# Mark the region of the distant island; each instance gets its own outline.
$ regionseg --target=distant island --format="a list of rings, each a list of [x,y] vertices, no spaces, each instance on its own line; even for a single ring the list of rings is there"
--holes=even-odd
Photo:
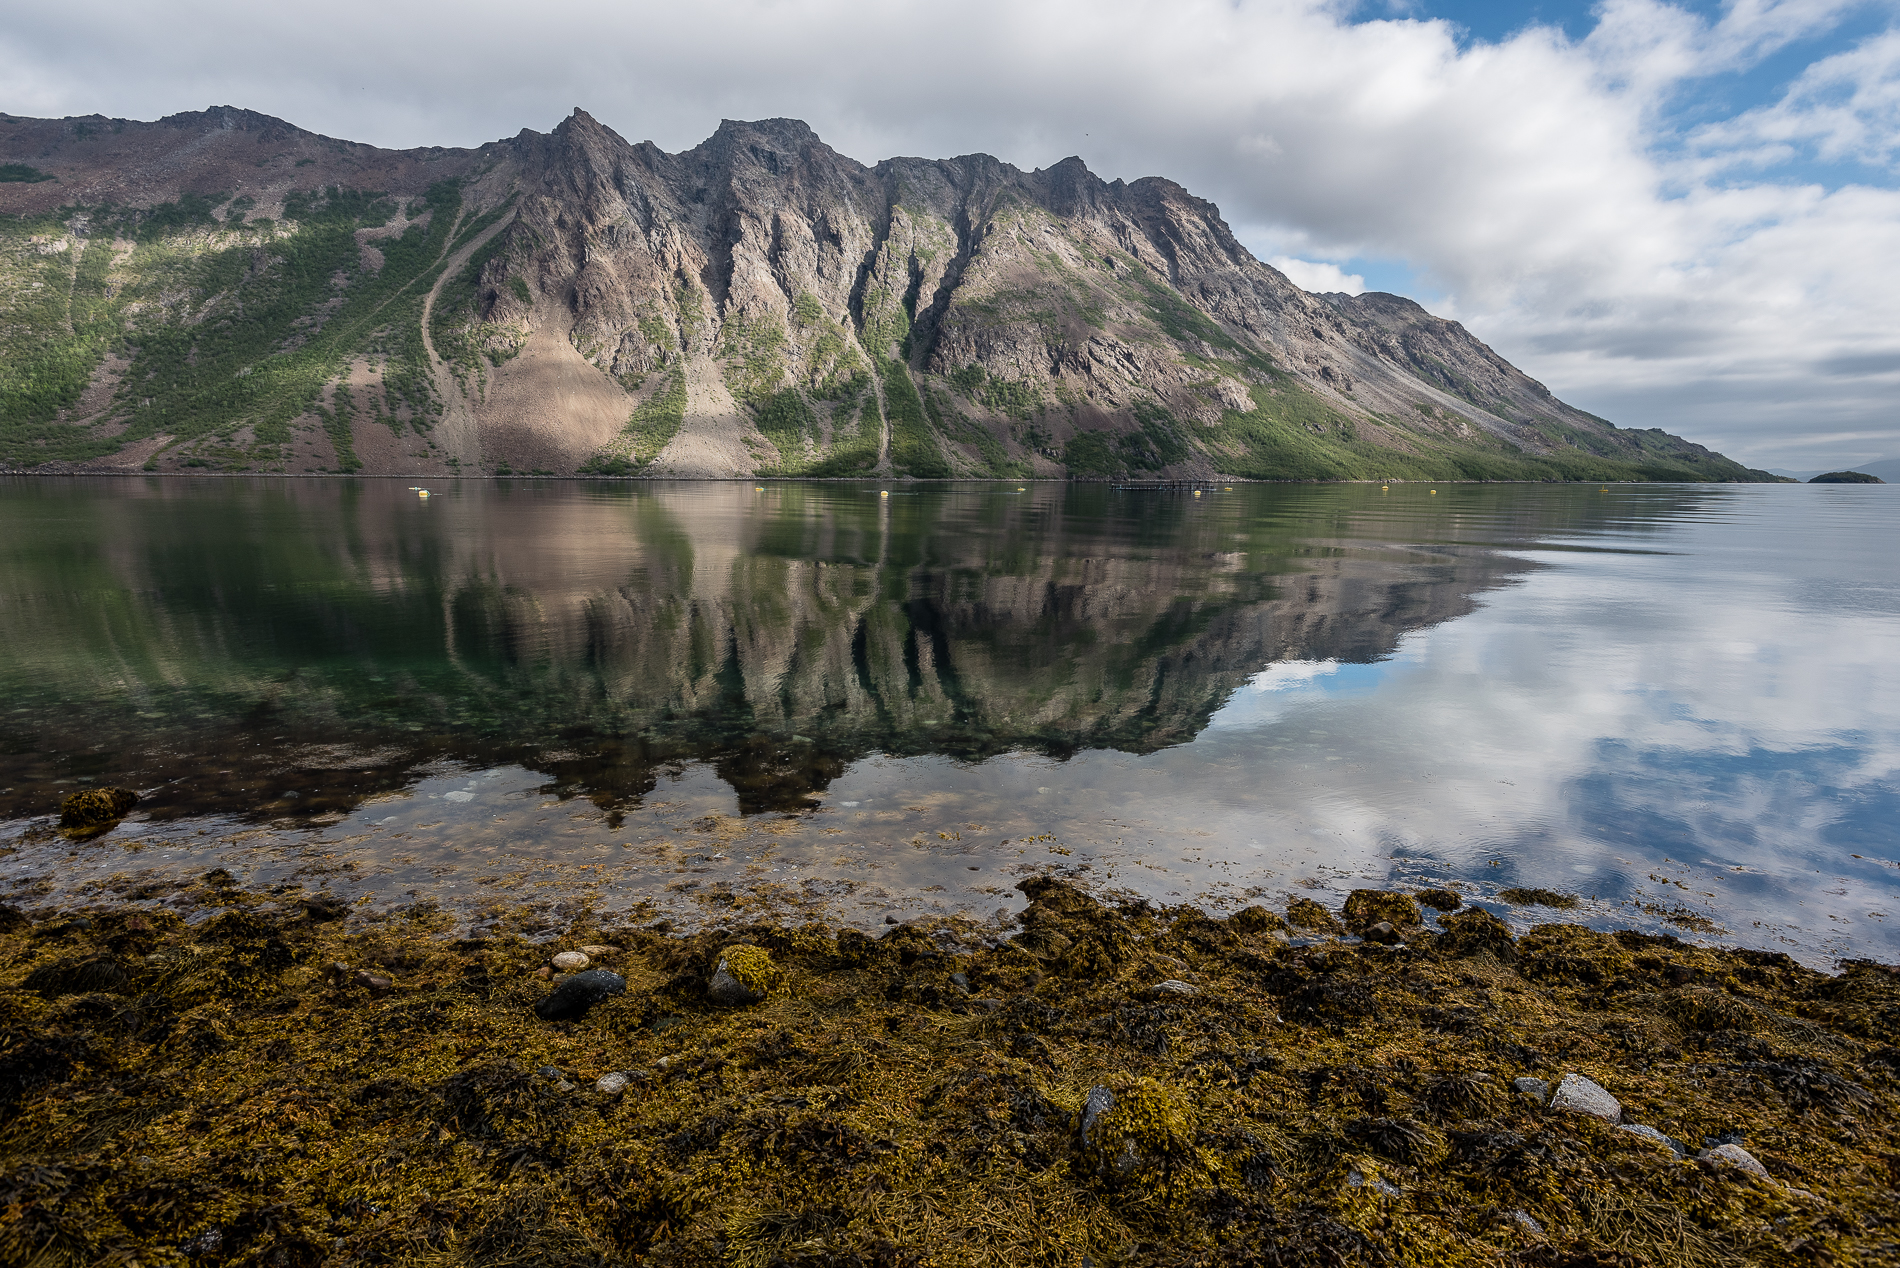
[[[530,131],[474,149],[387,150],[319,136],[253,111],[222,107],[146,121],[0,118],[0,292],[0,465],[10,470],[593,476],[1365,480],[1780,481],[1664,431],[1623,429],[1564,403],[1463,329],[1394,294],[1308,294],[1243,248],[1213,206],[1165,178],[1102,182],[1076,158],[1028,173],[986,155],[860,163],[834,152],[800,121],[726,122],[703,144],[679,155],[626,141],[578,109],[548,136]]]
[[[1885,484],[1884,480],[1875,475],[1857,471],[1835,471],[1814,476],[1807,482],[1811,484]]]

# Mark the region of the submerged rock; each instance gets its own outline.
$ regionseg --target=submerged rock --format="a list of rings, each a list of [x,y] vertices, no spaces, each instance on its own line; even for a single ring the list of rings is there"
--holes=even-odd
[[[625,979],[617,973],[596,969],[575,974],[565,979],[535,1006],[535,1012],[544,1020],[551,1021],[579,1019],[594,1007],[607,999],[625,993]]]
[[[1550,1109],[1586,1114],[1612,1124],[1618,1123],[1622,1112],[1621,1105],[1613,1095],[1594,1081],[1575,1073],[1568,1073],[1561,1080],[1550,1103]]]

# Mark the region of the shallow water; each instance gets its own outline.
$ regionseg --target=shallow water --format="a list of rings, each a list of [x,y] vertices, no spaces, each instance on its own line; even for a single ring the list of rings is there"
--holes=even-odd
[[[889,916],[1016,909],[1023,873],[1060,869],[1099,889],[1227,908],[1299,893],[1337,902],[1352,887],[1449,883],[1516,923],[1572,918],[1785,949],[1814,964],[1853,954],[1893,960],[1900,903],[1900,494],[1883,486],[1202,486],[1202,491],[1034,484],[442,482],[424,500],[402,480],[14,479],[0,483],[0,895],[33,905],[74,904],[105,890],[153,898],[218,865],[247,885],[329,889],[374,911],[431,899],[469,915],[523,903],[725,922],[759,907],[875,926]],[[140,809],[107,836],[75,845],[52,831],[60,798],[91,783],[138,788]],[[1571,913],[1496,900],[1509,886],[1576,895]]]

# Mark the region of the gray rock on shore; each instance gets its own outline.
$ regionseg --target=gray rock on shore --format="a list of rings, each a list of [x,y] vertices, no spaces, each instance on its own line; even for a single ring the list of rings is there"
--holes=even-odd
[[[1550,1102],[1551,1109],[1591,1115],[1611,1124],[1619,1123],[1622,1111],[1620,1104],[1613,1095],[1592,1080],[1575,1073],[1567,1073],[1560,1082]]]

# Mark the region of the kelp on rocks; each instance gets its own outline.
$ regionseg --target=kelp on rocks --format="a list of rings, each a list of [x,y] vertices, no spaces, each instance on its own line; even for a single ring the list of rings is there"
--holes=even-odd
[[[167,913],[119,905],[31,920],[0,907],[0,1261],[25,1264],[942,1265],[1520,1265],[1526,1268],[1899,1262],[1900,981],[1889,967],[1853,962],[1831,977],[1774,954],[1694,947],[1668,938],[1546,924],[1520,939],[1479,909],[1424,930],[1409,899],[1370,894],[1348,905],[1349,923],[1406,918],[1404,946],[1287,936],[1280,918],[1257,907],[1220,921],[1192,908],[1107,907],[1061,882],[1037,878],[1014,938],[952,922],[865,933],[762,925],[676,936],[656,928],[601,928],[584,917],[551,945],[507,929],[457,939],[429,909],[354,929],[327,905],[215,888],[222,912],[194,927]],[[581,946],[628,985],[575,1022],[538,1019],[549,953]],[[1512,1082],[1582,1073],[1621,1099],[1625,1117],[1689,1148],[1548,1108]],[[707,981],[737,945],[773,969],[764,1001],[737,1008],[708,1000]],[[1694,1155],[1739,1141],[1768,1176]],[[1079,1119],[1093,1088],[1100,1112],[1084,1142]]]

